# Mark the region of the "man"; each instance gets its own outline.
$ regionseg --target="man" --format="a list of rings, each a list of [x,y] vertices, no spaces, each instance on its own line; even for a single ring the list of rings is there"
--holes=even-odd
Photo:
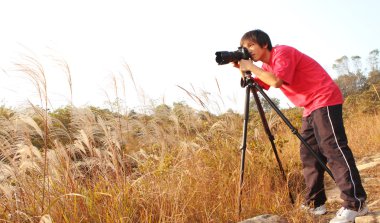
[[[278,88],[285,94],[294,105],[304,108],[302,122],[301,135],[312,148],[320,157],[322,161],[329,164],[337,185],[341,191],[341,197],[344,201],[342,207],[330,222],[349,222],[354,221],[355,217],[366,214],[368,210],[365,204],[366,193],[362,185],[359,173],[357,169],[353,155],[348,145],[343,123],[342,114],[343,97],[339,88],[328,74],[316,61],[292,47],[283,45],[272,47],[271,41],[268,35],[260,30],[254,30],[246,33],[242,37],[240,45],[248,49],[251,59],[239,61],[235,66],[240,68],[241,72],[251,71],[257,78],[269,86],[262,86],[266,89],[270,86]],[[325,204],[326,198],[324,187],[324,170],[320,164],[305,146],[301,143],[300,154],[303,166],[303,172],[307,188],[305,202],[311,213],[318,215],[325,214],[326,210]],[[252,63],[259,61],[263,63],[261,68]]]

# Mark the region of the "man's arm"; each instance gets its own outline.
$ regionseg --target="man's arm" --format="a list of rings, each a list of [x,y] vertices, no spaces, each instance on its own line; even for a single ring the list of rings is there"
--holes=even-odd
[[[240,60],[239,63],[240,69],[242,72],[243,73],[247,71],[251,71],[258,78],[265,83],[273,87],[278,88],[282,86],[283,82],[284,81],[280,79],[273,74],[273,73],[266,71],[252,63],[252,61],[250,60]]]

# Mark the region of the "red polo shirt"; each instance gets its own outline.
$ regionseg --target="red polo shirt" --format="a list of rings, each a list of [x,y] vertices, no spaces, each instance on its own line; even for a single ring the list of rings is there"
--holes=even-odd
[[[265,70],[274,74],[284,82],[280,88],[282,92],[286,95],[293,104],[300,107],[304,107],[303,117],[307,116],[316,109],[327,106],[335,105],[343,103],[343,97],[341,91],[337,85],[323,68],[313,59],[292,47],[281,45],[273,48],[271,52],[271,56],[269,64],[263,63],[262,68]]]

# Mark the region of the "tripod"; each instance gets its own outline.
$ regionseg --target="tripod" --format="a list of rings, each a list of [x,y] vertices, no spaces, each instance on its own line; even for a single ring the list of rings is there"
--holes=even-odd
[[[249,111],[250,93],[252,92],[263,126],[267,135],[269,139],[284,181],[287,182],[287,178],[278,154],[274,141],[274,137],[271,132],[266,119],[265,114],[258,95],[257,90],[264,98],[280,117],[290,129],[292,133],[296,135],[310,152],[314,156],[324,169],[332,178],[334,180],[332,173],[328,167],[324,163],[305,140],[298,132],[297,130],[290,122],[274,103],[267,95],[259,84],[256,83],[251,77],[251,73],[246,73],[244,78],[241,82],[241,86],[246,88],[245,105],[244,112],[243,133],[241,149],[241,166],[240,179],[239,196],[238,200],[239,204],[239,219],[241,212],[242,208],[241,204],[242,198],[242,192],[244,175],[245,161],[246,144],[247,138],[247,130],[249,118]],[[289,197],[292,204],[294,204],[294,199],[289,189],[288,188]]]

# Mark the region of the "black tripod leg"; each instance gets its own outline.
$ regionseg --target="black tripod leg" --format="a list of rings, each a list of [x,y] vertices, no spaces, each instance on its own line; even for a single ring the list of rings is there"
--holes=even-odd
[[[271,132],[265,116],[265,113],[263,109],[259,98],[257,93],[254,88],[252,91],[259,113],[260,117],[266,133],[267,134],[269,139],[274,153],[280,170],[283,178],[288,188],[288,183],[287,178],[280,159],[274,142],[274,137]],[[294,200],[289,188],[288,189],[288,193],[292,204],[294,204]]]
[[[242,199],[242,192],[244,175],[245,161],[246,144],[247,138],[247,130],[249,119],[249,106],[250,96],[251,86],[247,86],[246,89],[245,103],[244,114],[243,133],[241,149],[241,166],[240,177],[239,196],[238,200],[239,204],[238,203],[239,207],[238,213],[239,217],[240,220],[240,218],[242,207],[241,203]]]
[[[334,181],[336,181],[335,180],[331,171],[326,165],[314,151],[311,147],[305,140],[298,132],[297,130],[290,122],[285,116],[273,102],[263,90],[255,81],[253,84],[253,85],[261,94],[267,101],[270,105],[276,112],[290,129],[291,129],[291,132],[297,136],[309,151],[317,160],[324,169],[331,177]]]

